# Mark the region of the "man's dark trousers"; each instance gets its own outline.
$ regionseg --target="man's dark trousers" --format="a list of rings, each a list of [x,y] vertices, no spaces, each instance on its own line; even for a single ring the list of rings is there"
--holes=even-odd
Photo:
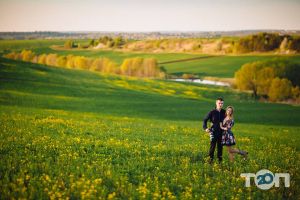
[[[221,142],[222,142],[222,134],[217,132],[217,133],[215,132],[213,133],[214,137],[211,141],[210,143],[210,147],[209,152],[210,160],[211,162],[214,158],[214,152],[217,145],[217,156],[220,163],[222,160],[222,154],[223,146]]]

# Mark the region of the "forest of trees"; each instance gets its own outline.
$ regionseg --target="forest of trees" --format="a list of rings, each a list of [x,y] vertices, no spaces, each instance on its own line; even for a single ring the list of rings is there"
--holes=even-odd
[[[264,97],[272,101],[279,101],[292,100],[300,103],[300,78],[300,64],[283,59],[274,59],[267,61],[261,61],[244,64],[235,74],[235,80],[237,88],[243,90],[252,90],[254,97]]]
[[[207,38],[179,38],[152,40],[147,40],[137,41],[125,44],[122,48],[137,51],[150,51],[173,52],[188,52],[211,53],[221,53],[226,54],[237,53],[239,54],[255,52],[266,52],[289,53],[300,53],[300,36],[284,35],[277,33],[269,33],[263,32],[257,34],[236,38],[226,38],[226,37],[206,39]]]
[[[239,53],[260,52],[266,52],[276,50],[278,50],[282,52],[289,50],[291,51],[300,52],[300,36],[280,35],[276,33],[260,33],[258,34],[252,35],[245,37],[240,38],[237,42],[234,43],[234,50]]]
[[[291,53],[300,53],[300,36],[284,35],[277,33],[269,33],[263,32],[256,34],[237,38],[228,38],[224,37],[207,39],[209,38],[174,38],[150,40],[144,40],[130,41],[121,37],[122,36],[115,37],[103,36],[97,39],[91,39],[88,43],[84,44],[79,43],[72,40],[67,40],[63,46],[68,49],[75,48],[106,48],[111,49],[120,48],[132,51],[143,51],[166,52],[189,52],[225,54],[237,53],[239,54],[255,52],[262,52]]]
[[[96,58],[90,58],[82,56],[66,55],[68,56],[60,56],[56,54],[44,54],[38,55],[30,50],[23,50],[20,52],[12,52],[3,56],[10,59],[18,60],[52,66],[80,69],[96,71],[109,74],[115,74],[131,76],[140,77],[165,78],[165,70],[158,67],[156,59],[152,58],[140,58],[138,57],[125,59],[120,67],[116,63],[109,59],[104,57]]]
[[[100,44],[103,46],[101,47],[110,48],[121,48],[126,42],[123,38],[119,36],[114,38],[106,36],[104,36],[97,39],[91,39],[87,45],[81,45],[80,43],[76,43],[76,42],[72,40],[68,40],[64,43],[64,47],[68,49],[75,48],[84,48],[95,47],[99,45]]]
[[[165,76],[165,74],[164,69],[158,68],[157,61],[156,59],[152,58],[147,58],[147,59],[136,57],[138,58],[129,58],[124,60],[120,68],[120,70],[121,74],[129,76],[146,77],[157,77],[164,78]]]

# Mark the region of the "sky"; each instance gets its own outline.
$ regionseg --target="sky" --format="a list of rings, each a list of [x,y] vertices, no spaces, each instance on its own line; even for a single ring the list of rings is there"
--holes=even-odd
[[[238,30],[271,29],[300,30],[300,0],[153,0],[149,1],[143,0],[38,0],[0,0],[0,31],[113,31],[136,32],[161,31],[223,31]]]

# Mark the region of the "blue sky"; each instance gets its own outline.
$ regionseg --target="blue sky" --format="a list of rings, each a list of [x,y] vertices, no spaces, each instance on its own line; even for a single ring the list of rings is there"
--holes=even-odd
[[[291,30],[300,29],[300,0],[224,0],[153,0],[149,1],[141,0],[108,0],[106,1],[98,0],[0,0],[0,31],[220,31],[254,29],[284,29]]]

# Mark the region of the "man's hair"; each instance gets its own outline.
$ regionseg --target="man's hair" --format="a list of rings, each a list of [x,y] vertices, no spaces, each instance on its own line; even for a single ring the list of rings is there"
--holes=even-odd
[[[218,97],[216,100],[224,101],[222,97]]]

